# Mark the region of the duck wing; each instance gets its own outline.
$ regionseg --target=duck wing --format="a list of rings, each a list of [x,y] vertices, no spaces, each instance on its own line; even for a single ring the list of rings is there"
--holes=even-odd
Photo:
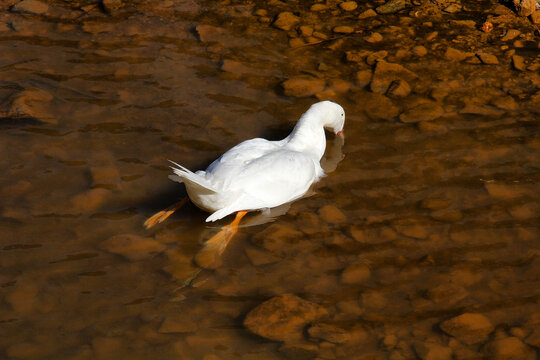
[[[261,158],[282,148],[281,141],[271,141],[260,138],[255,138],[243,142],[233,147],[209,165],[203,174],[215,187],[225,191],[229,190],[231,185],[235,182],[237,176],[245,169],[246,165],[257,159]]]
[[[274,207],[297,199],[304,195],[312,184],[325,174],[318,161],[311,156],[304,153],[283,148],[268,152],[264,155],[243,163],[243,165],[231,180],[228,189],[239,196],[227,206],[213,213],[206,221],[214,221],[222,218],[234,212],[242,210],[254,210]]]

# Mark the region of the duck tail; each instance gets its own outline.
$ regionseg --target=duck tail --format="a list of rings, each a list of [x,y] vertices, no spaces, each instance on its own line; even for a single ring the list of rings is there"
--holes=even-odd
[[[186,168],[173,161],[169,160],[174,166],[170,166],[174,173],[174,175],[169,175],[169,178],[174,181],[186,183],[184,184],[189,187],[196,189],[198,193],[214,193],[218,192],[212,184],[203,176],[193,172]]]

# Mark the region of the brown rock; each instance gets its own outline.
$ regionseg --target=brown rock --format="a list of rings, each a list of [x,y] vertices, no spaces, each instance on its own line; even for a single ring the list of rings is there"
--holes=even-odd
[[[325,81],[323,80],[308,76],[303,76],[301,75],[290,79],[285,81],[281,84],[284,90],[284,94],[288,96],[297,97],[306,97],[314,95],[324,90],[325,86]]]
[[[476,27],[476,22],[472,20],[451,20],[451,24],[455,25],[462,26],[472,29],[475,29]]]
[[[303,330],[307,324],[328,314],[326,310],[320,306],[302,299],[294,295],[287,294],[280,296],[274,297],[264,302],[253,309],[248,313],[244,321],[244,326],[257,335],[273,340],[291,342],[303,340]]]
[[[533,23],[534,24],[540,24],[540,10],[537,10],[531,14],[531,20]]]
[[[482,52],[480,52],[476,54],[483,64],[490,65],[494,65],[499,63],[497,57],[494,55],[488,53]]]
[[[351,26],[337,26],[332,29],[333,32],[343,34],[349,34],[354,32],[355,31],[353,27]]]
[[[346,267],[342,272],[340,278],[342,283],[347,284],[359,284],[365,282],[371,276],[371,272],[368,266],[364,264],[360,263],[351,264]]]
[[[529,345],[533,346],[539,349],[540,349],[540,327],[536,327],[525,339],[524,341]]]
[[[415,73],[398,64],[390,63],[383,61],[378,61],[374,71],[372,80],[370,84],[370,88],[372,92],[382,94],[386,93],[391,83],[396,80],[404,80],[410,82],[414,81],[418,77]]]
[[[508,110],[512,111],[517,110],[519,109],[519,105],[514,99],[512,96],[508,95],[509,96],[503,96],[497,97],[491,100],[490,102],[497,107],[504,110]]]
[[[384,295],[378,291],[370,290],[371,291],[366,291],[362,293],[361,298],[362,305],[370,309],[381,309],[383,308],[387,305],[388,301]]]
[[[247,73],[252,72],[252,69],[238,61],[227,59],[223,59],[220,65],[220,69],[225,72],[226,72],[239,75]]]
[[[301,35],[307,37],[312,36],[314,31],[313,27],[304,25],[302,26],[299,27],[299,28]]]
[[[427,297],[436,303],[450,305],[452,305],[467,297],[467,291],[462,286],[447,282],[438,285],[428,290]]]
[[[246,248],[245,252],[249,259],[251,263],[255,266],[265,265],[267,264],[274,263],[280,260],[279,257],[267,251],[261,249],[251,248]]]
[[[463,314],[443,322],[439,326],[444,332],[454,337],[461,342],[468,345],[474,344],[485,341],[494,328],[488,318],[480,314],[470,313],[465,313]]]
[[[318,210],[318,213],[321,218],[324,222],[331,223],[341,223],[346,222],[347,218],[336,206],[330,205],[326,205],[324,206]]]
[[[143,259],[154,253],[162,252],[166,246],[149,237],[142,237],[132,234],[119,234],[121,235],[116,235],[106,240],[99,245],[100,248],[109,252],[120,255],[130,260],[135,261]]]
[[[495,360],[526,359],[531,352],[529,348],[519,339],[516,337],[504,337],[493,341],[486,345],[486,350],[489,355],[489,358]]]
[[[425,360],[452,360],[452,349],[449,347],[440,344],[428,342],[415,343],[414,348],[416,353],[420,359]]]
[[[426,55],[427,54],[427,50],[424,46],[418,45],[420,46],[414,46],[412,49],[412,53],[417,56],[421,57]]]
[[[358,4],[354,1],[347,1],[340,3],[339,7],[345,11],[351,11],[355,10],[358,6]]]
[[[536,9],[536,7],[535,0],[513,0],[514,5],[517,11],[518,15],[523,16],[528,16],[532,14]]]
[[[379,33],[378,32],[374,32],[369,36],[365,38],[366,41],[370,43],[375,43],[379,42],[383,40],[383,36]]]
[[[395,230],[399,233],[406,236],[418,239],[426,239],[429,234],[428,230],[420,224],[412,220],[399,220],[392,223]]]
[[[431,198],[427,199],[424,199],[421,203],[421,207],[426,209],[437,210],[443,209],[448,207],[451,203],[451,201],[447,199],[441,198]]]
[[[94,188],[89,190],[82,193],[76,195],[71,199],[72,211],[77,212],[90,212],[94,211],[98,209],[105,203],[112,193],[108,190],[101,188]]]
[[[351,51],[346,51],[346,60],[349,62],[359,63],[363,61],[368,55],[372,53],[372,52],[365,50],[349,50]]]
[[[451,4],[443,9],[444,12],[449,13],[455,13],[461,10],[461,6],[460,6],[456,4]]]
[[[387,95],[391,97],[405,97],[411,93],[411,88],[408,83],[404,80],[398,79],[399,80],[394,80],[390,85],[387,91]]]
[[[514,39],[522,33],[518,30],[514,29],[509,29],[506,33],[501,39],[503,41],[509,41]]]
[[[101,4],[102,3],[105,10],[109,12],[119,9],[123,4],[122,5],[122,0],[101,0]]]
[[[358,17],[358,19],[363,19],[372,17],[377,16],[377,13],[372,9],[368,9],[361,13]]]
[[[512,64],[515,69],[521,71],[525,71],[526,69],[526,67],[525,62],[523,57],[518,55],[513,55],[512,58]]]
[[[48,111],[49,103],[53,98],[53,96],[47,92],[43,90],[35,88],[29,88],[19,92],[13,93],[2,101],[0,104],[0,118],[6,118],[26,120],[31,119],[56,125],[57,121]]]
[[[448,47],[444,55],[444,59],[451,61],[461,61],[469,57],[475,56],[474,55],[474,53],[469,52],[465,52],[460,50],[449,47]]]
[[[376,120],[392,120],[398,117],[399,112],[399,108],[393,104],[393,102],[387,97],[383,95],[366,92],[364,92],[358,97],[357,102],[370,118]]]
[[[273,23],[272,25],[277,28],[287,31],[289,30],[298,23],[300,22],[300,18],[292,13],[287,11],[285,12],[281,12]]]
[[[371,81],[372,77],[372,71],[370,70],[361,70],[356,73],[356,77],[357,83],[360,87],[364,87],[368,85]]]
[[[200,41],[205,42],[219,42],[222,38],[224,35],[224,30],[210,25],[206,25],[202,24],[203,25],[197,25],[195,29],[196,32]]]
[[[339,344],[344,343],[350,340],[350,334],[345,330],[334,325],[323,323],[318,323],[308,328],[308,333],[311,338],[321,340],[327,341],[332,343]]]
[[[440,117],[444,112],[443,108],[435,102],[426,100],[421,102],[413,107],[408,109],[399,116],[401,121],[407,123],[411,123],[434,120]]]
[[[383,5],[376,8],[377,13],[382,14],[386,14],[398,12],[406,7],[406,1],[404,0],[390,0]]]
[[[385,58],[388,54],[389,53],[385,50],[381,50],[379,51],[370,53],[366,58],[366,60],[365,60],[368,65],[373,65],[377,63],[379,61]]]
[[[313,4],[310,9],[310,10],[314,12],[323,11],[327,9],[327,6],[324,4],[319,3],[317,4]]]
[[[45,14],[48,10],[49,6],[45,3],[37,0],[22,0],[16,4],[11,7],[11,11],[21,13],[27,13],[39,15]]]
[[[280,253],[286,251],[286,249],[291,243],[295,243],[304,238],[304,234],[297,230],[288,226],[277,224],[272,224],[262,231],[258,233],[253,237],[256,243],[262,242],[262,246],[266,249],[272,252]]]
[[[510,185],[494,182],[488,182],[483,185],[491,197],[502,200],[514,199],[522,196],[527,193],[526,189],[517,185]]]
[[[26,315],[30,313],[35,309],[38,304],[38,299],[39,289],[37,285],[31,282],[26,281],[22,282],[18,281],[17,286],[10,291],[5,297],[5,301],[10,304],[13,309],[18,315]]]
[[[289,39],[289,46],[292,48],[296,48],[301,47],[306,45],[306,43],[303,38],[298,37],[297,38],[293,38]]]

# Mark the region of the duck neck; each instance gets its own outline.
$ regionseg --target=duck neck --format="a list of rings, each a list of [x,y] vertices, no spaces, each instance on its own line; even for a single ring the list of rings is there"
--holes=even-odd
[[[310,154],[320,161],[324,153],[326,145],[326,138],[321,115],[310,113],[305,113],[299,120],[291,133],[285,140],[290,149],[301,152]]]

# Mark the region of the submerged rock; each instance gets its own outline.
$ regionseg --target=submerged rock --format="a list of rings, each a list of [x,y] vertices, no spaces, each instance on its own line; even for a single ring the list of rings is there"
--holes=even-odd
[[[289,30],[295,25],[300,22],[300,17],[296,16],[291,12],[285,12],[279,13],[276,19],[273,23],[272,25],[277,28],[279,29],[288,31]]]
[[[414,346],[415,351],[419,358],[423,360],[452,360],[452,349],[449,347],[440,344],[428,342],[422,342],[420,343],[416,343]]]
[[[512,64],[514,68],[515,69],[521,71],[525,71],[526,69],[525,61],[523,57],[518,55],[513,55],[512,58]]]
[[[53,98],[53,96],[47,92],[43,90],[35,88],[27,88],[25,90],[11,94],[0,103],[0,122],[2,118],[7,119],[26,121],[31,120],[48,123],[56,124],[57,120],[48,112],[48,107],[49,103]]]
[[[308,328],[308,333],[311,338],[316,339],[327,341],[331,343],[339,344],[347,342],[351,337],[349,333],[345,330],[334,325],[323,323],[318,323]]]
[[[397,12],[405,8],[406,6],[406,1],[404,0],[391,0],[380,6],[376,8],[376,12],[380,14],[388,14]]]
[[[132,234],[121,234],[112,237],[106,240],[99,245],[100,248],[109,252],[117,254],[133,261],[144,259],[153,253],[157,253],[163,251],[166,246],[149,237],[143,237]]]
[[[342,283],[347,284],[359,284],[364,282],[370,278],[371,272],[369,268],[366,264],[360,263],[349,264],[342,272],[340,278]]]
[[[399,108],[387,97],[381,94],[366,92],[361,94],[357,100],[358,104],[366,113],[369,117],[375,120],[392,120],[398,117],[399,112]]]
[[[312,96],[324,90],[325,86],[325,81],[320,79],[308,76],[297,76],[285,81],[281,84],[283,88],[285,95],[295,97],[305,97]]]
[[[488,318],[483,315],[474,313],[465,313],[446,321],[442,322],[439,326],[445,333],[454,337],[461,342],[468,345],[479,343],[485,341],[494,328]]]
[[[474,56],[475,54],[471,52],[467,52],[463,51],[450,47],[448,47],[444,55],[444,59],[451,61],[456,61],[458,62],[466,59],[467,58]]]
[[[531,352],[531,351],[519,338],[515,337],[503,337],[505,338],[496,339],[486,345],[486,350],[489,355],[489,359],[499,360],[522,359],[526,359]]]
[[[383,94],[386,93],[391,84],[396,80],[404,80],[408,82],[411,82],[417,79],[418,77],[415,73],[398,64],[393,63],[389,63],[385,61],[379,60],[376,65],[370,85],[371,92]]]
[[[434,120],[440,117],[444,112],[443,108],[435,102],[430,101],[426,100],[427,101],[423,101],[402,113],[399,118],[403,122],[407,123],[411,123]]]
[[[523,340],[529,345],[533,346],[539,349],[540,349],[540,327],[539,327],[535,329]]]
[[[318,210],[318,213],[322,220],[323,221],[329,223],[341,223],[346,222],[347,218],[344,213],[335,206],[331,205],[325,205]]]
[[[358,19],[364,19],[372,17],[377,16],[377,15],[376,11],[372,9],[368,9],[361,13],[358,17]]]
[[[536,7],[535,0],[513,0],[514,5],[519,16],[528,16],[532,14],[536,9]]]
[[[119,9],[123,4],[122,5],[122,0],[101,0],[101,2],[103,6],[104,9],[109,12],[112,11]]]
[[[332,31],[339,34],[349,34],[354,32],[355,30],[353,27],[349,26],[335,26]]]
[[[345,11],[351,11],[355,10],[358,6],[358,4],[354,1],[347,1],[340,3],[339,7]]]
[[[483,52],[479,52],[476,54],[483,64],[491,65],[495,65],[499,63],[499,62],[496,56],[488,53]]]
[[[387,91],[388,96],[397,98],[398,97],[405,97],[411,93],[411,88],[408,83],[404,80],[400,79],[396,80],[394,80],[390,85]]]
[[[94,188],[76,195],[71,198],[71,210],[75,212],[90,212],[94,211],[98,209],[111,197],[112,193],[111,191],[101,188]]]
[[[288,294],[274,297],[264,302],[253,309],[248,313],[244,321],[244,326],[254,333],[258,335],[272,340],[290,342],[299,341],[303,338],[303,332],[306,325],[315,320],[327,315],[327,311],[319,305],[302,299],[294,295]]]
[[[25,13],[40,15],[44,14],[48,11],[49,7],[46,3],[36,0],[23,0],[12,6],[11,9],[12,12]]]

